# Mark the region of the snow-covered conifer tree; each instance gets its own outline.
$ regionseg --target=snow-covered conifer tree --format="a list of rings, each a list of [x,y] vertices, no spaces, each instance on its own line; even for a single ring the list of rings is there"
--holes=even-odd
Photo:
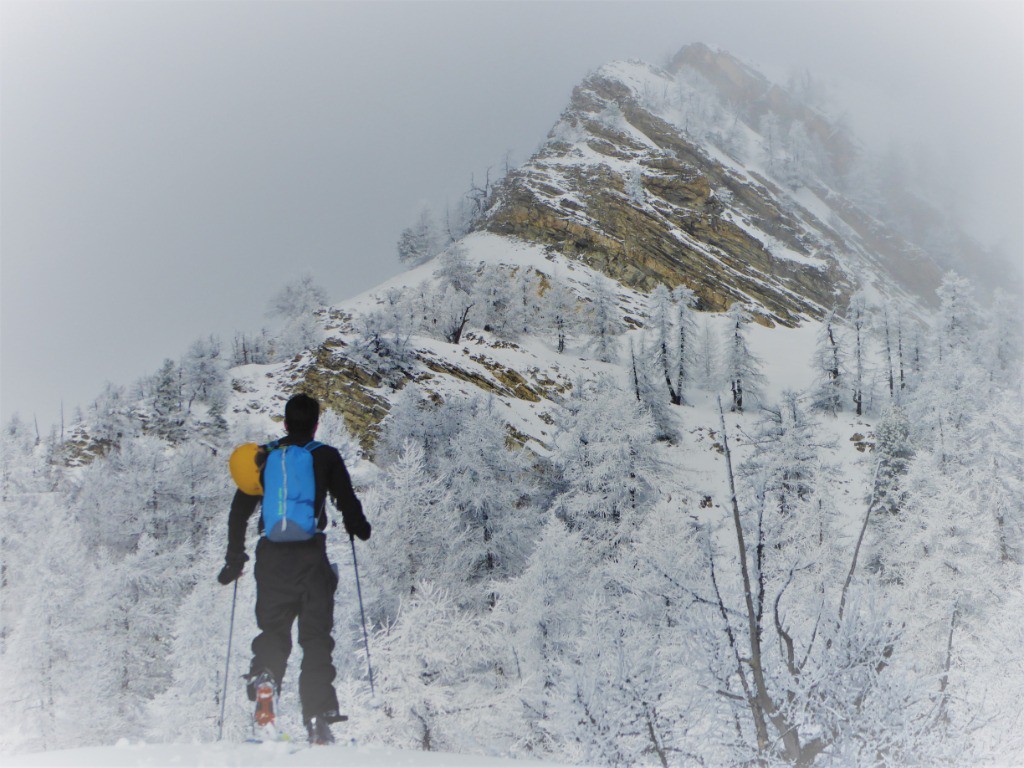
[[[823,319],[818,336],[814,357],[815,380],[812,386],[812,404],[815,409],[835,416],[842,408],[842,397],[845,375],[845,363],[834,310]]]
[[[442,290],[449,288],[467,295],[472,295],[477,278],[475,271],[468,258],[468,253],[465,248],[457,244],[453,244],[441,254],[438,269],[434,271],[434,275],[438,280]]]
[[[208,404],[224,399],[226,386],[228,386],[226,362],[223,358],[220,341],[211,335],[210,337],[198,339],[191,344],[181,363],[182,383],[186,408],[190,411],[192,403],[197,402]]]
[[[709,319],[704,318],[697,333],[695,358],[696,378],[700,386],[707,390],[714,390],[718,388],[721,380],[720,361],[721,340]]]
[[[356,321],[358,335],[349,352],[349,356],[353,361],[378,375],[390,386],[397,389],[406,379],[416,360],[415,353],[410,341],[413,331],[413,320],[410,314],[396,307],[387,307],[359,316]]]
[[[1005,291],[997,290],[993,295],[990,312],[983,336],[988,368],[992,379],[1000,385],[1011,387],[1019,386],[1024,380],[1024,318],[1022,318],[1020,303]]]
[[[245,333],[236,333],[232,351],[232,365],[265,364],[270,363],[273,358],[274,344],[268,330],[264,328],[258,333],[249,334]]]
[[[874,496],[876,508],[880,511],[892,514],[898,513],[902,505],[903,495],[901,488],[901,478],[906,474],[914,452],[910,437],[910,425],[904,410],[899,405],[892,405],[884,410],[875,428],[875,453],[878,466],[878,472],[875,482]]]
[[[624,181],[624,192],[626,196],[633,205],[640,207],[646,204],[646,192],[643,185],[643,171],[640,166],[634,165],[627,171]]]
[[[868,309],[866,296],[861,292],[857,292],[851,297],[848,309],[848,320],[853,336],[852,354],[853,362],[851,373],[852,397],[856,415],[861,416],[864,411],[865,391],[867,387],[867,367],[866,330]]]
[[[672,295],[675,311],[675,336],[676,348],[674,374],[675,388],[679,397],[679,404],[685,404],[685,389],[696,380],[695,369],[697,331],[692,309],[697,304],[697,297],[693,290],[685,286],[681,285],[672,290]]]
[[[639,350],[630,338],[630,357],[634,391],[637,399],[649,414],[655,426],[657,438],[661,440],[674,441],[678,435],[669,400],[665,395],[664,372],[658,353],[651,354],[647,350],[647,334],[641,337]],[[654,347],[659,343],[655,340]]]
[[[484,330],[503,336],[509,335],[516,298],[514,289],[510,282],[509,275],[505,268],[492,264],[486,264],[483,269],[474,291],[473,298],[477,320]]]
[[[367,517],[374,521],[374,535],[368,543],[366,584],[375,586],[374,591],[366,595],[368,617],[376,624],[394,620],[398,615],[401,602],[414,596],[419,582],[450,585],[453,574],[464,574],[467,531],[454,508],[452,497],[445,488],[443,479],[429,475],[422,446],[410,441],[363,498]]]
[[[558,515],[597,546],[610,550],[632,536],[659,484],[658,463],[654,449],[656,432],[652,419],[630,391],[624,391],[607,379],[601,379],[588,386],[585,396],[577,392],[571,403],[558,443],[562,446],[561,464],[566,489],[553,503]]]
[[[438,474],[451,498],[452,505],[461,515],[467,538],[462,560],[463,578],[480,586],[475,606],[481,607],[492,601],[493,582],[520,572],[539,524],[539,516],[531,503],[530,454],[525,450],[509,446],[509,434],[497,410],[496,400],[472,400],[456,411],[458,424],[447,446],[443,446],[438,462]]]
[[[425,262],[437,255],[444,246],[444,241],[440,230],[429,208],[423,207],[420,211],[414,224],[402,230],[397,245],[397,254],[400,261],[411,266],[416,266]]]
[[[374,659],[377,664],[378,694],[384,714],[374,735],[402,748],[429,751],[476,753],[510,749],[519,739],[520,692],[526,677],[513,671],[517,662],[508,637],[503,635],[497,622],[488,616],[473,615],[459,610],[458,602],[437,583],[419,582],[402,602],[398,620],[382,628],[374,637]],[[473,727],[466,727],[466,713],[471,712]]]
[[[178,742],[196,738],[211,742],[218,739],[224,680],[223,673],[227,650],[232,592],[218,584],[212,577],[223,563],[224,545],[222,530],[216,535],[208,536],[196,555],[195,562],[185,582],[195,582],[174,615],[167,658],[171,671],[171,679],[167,688],[153,697],[146,707],[146,737],[162,742]],[[242,675],[248,673],[249,659],[242,643],[232,649],[223,732],[226,738],[236,740],[246,738],[251,732],[251,705],[244,692]],[[252,605],[254,598],[253,580],[244,577],[237,582],[237,591],[234,639],[251,637],[257,631],[252,613],[242,607]]]
[[[813,494],[818,484],[816,476],[820,469],[819,455],[823,446],[816,436],[817,424],[805,411],[796,392],[783,392],[781,404],[763,406],[753,439],[754,453],[748,461],[739,467],[740,476],[750,479],[772,511],[791,528],[795,523],[791,518],[798,506]]]
[[[564,282],[552,278],[551,285],[542,297],[541,310],[541,322],[555,336],[556,348],[559,354],[564,353],[567,340],[573,336],[581,326],[581,318],[582,310],[579,298]]]
[[[591,348],[599,361],[606,362],[614,362],[618,360],[617,339],[622,330],[622,320],[611,281],[596,273],[590,283],[591,303],[589,310],[589,321],[591,337]]]
[[[509,308],[507,328],[509,337],[516,338],[522,334],[534,334],[540,330],[542,319],[542,298],[540,294],[541,284],[540,276],[535,270],[522,268],[515,273],[512,285],[512,301]]]
[[[121,439],[138,433],[139,424],[134,417],[132,404],[123,388],[107,383],[101,393],[93,402],[89,409],[90,432],[97,441],[106,446],[116,445]]]
[[[320,339],[321,332],[313,314],[326,306],[328,301],[327,294],[315,281],[312,275],[306,275],[281,288],[271,299],[268,306],[268,316],[282,318],[283,325],[273,349],[278,359],[287,359],[315,345]]]
[[[656,361],[656,366],[667,387],[669,400],[677,406],[683,402],[682,395],[677,382],[677,371],[684,366],[681,362],[677,365],[676,356],[679,355],[678,332],[673,326],[674,316],[671,293],[663,284],[659,284],[652,293],[651,328],[654,338],[653,349]]]
[[[166,359],[152,380],[152,398],[151,403],[152,419],[149,427],[154,433],[172,442],[177,442],[183,439],[186,432],[185,423],[188,415],[183,396],[181,369],[170,359]]]
[[[732,401],[731,411],[742,411],[753,402],[757,402],[760,398],[765,379],[761,371],[761,361],[751,350],[747,339],[745,327],[752,319],[750,313],[736,301],[726,313],[729,321],[723,346],[723,375],[731,391]]]

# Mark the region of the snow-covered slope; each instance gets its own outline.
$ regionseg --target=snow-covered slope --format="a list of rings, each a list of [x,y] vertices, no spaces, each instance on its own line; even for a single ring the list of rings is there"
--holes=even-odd
[[[114,746],[64,750],[5,758],[3,764],[9,768],[155,768],[178,766],[185,768],[259,768],[263,766],[306,768],[325,768],[329,766],[345,766],[349,768],[508,768],[557,768],[555,763],[536,761],[522,761],[451,754],[407,751],[382,747],[330,746],[312,748],[284,743],[250,744],[180,744],[176,745],[132,744],[126,741]]]

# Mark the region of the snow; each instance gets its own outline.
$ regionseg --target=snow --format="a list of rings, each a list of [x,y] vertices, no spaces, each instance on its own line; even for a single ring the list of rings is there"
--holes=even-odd
[[[344,766],[348,768],[386,768],[402,766],[410,768],[497,768],[517,766],[524,768],[556,768],[557,764],[548,762],[511,760],[501,758],[433,752],[420,752],[373,746],[352,746],[342,745],[309,747],[286,743],[244,744],[130,744],[123,740],[114,746],[63,750],[32,754],[0,757],[0,762],[7,768],[131,768],[139,767],[186,766],[256,768],[262,766],[303,767],[326,766]]]
[[[500,378],[500,367],[519,373],[535,390],[547,387],[567,393],[600,377],[610,376],[628,393],[632,386],[628,350],[644,347],[644,332],[627,329],[619,338],[619,363],[601,363],[585,353],[586,339],[571,339],[564,355],[555,352],[549,333],[508,339],[471,326],[456,345],[418,334],[410,340],[421,362],[439,362],[485,380],[497,392],[492,405],[506,423],[527,439],[529,449],[542,456],[558,456],[559,413],[567,396],[547,391],[538,403],[515,395]],[[266,766],[487,766],[555,765],[501,757],[401,750],[372,743],[305,749],[304,745],[217,743],[131,743],[124,739],[116,745],[0,757],[4,766]],[[728,526],[729,488],[719,431],[723,417],[736,466],[752,455],[759,414],[753,404],[746,413],[720,413],[716,393],[694,386],[686,392],[687,406],[668,409],[679,441],[653,445],[664,470],[658,490],[692,520],[710,528],[722,552],[735,551],[734,535]],[[816,420],[815,437],[823,442],[837,517],[835,551],[847,561],[865,514],[865,489],[870,488],[872,457],[862,436],[873,439],[874,419],[845,412]],[[821,324],[808,320],[796,328],[748,326],[746,332],[767,380],[764,404],[778,403],[788,391],[805,397],[815,377],[811,362]],[[568,285],[584,299],[592,299],[595,271],[539,245],[486,232],[475,232],[458,241],[470,265],[502,266],[508,273],[535,270]],[[299,362],[235,367],[230,373],[236,390],[231,417],[236,428],[258,440],[278,433],[280,426],[275,420],[297,368],[310,364],[308,352]],[[603,156],[581,140],[571,155],[534,163],[530,177],[566,191],[574,186],[559,170],[580,165],[604,165],[619,173],[638,168],[643,149],[631,161]],[[378,309],[385,293],[438,283],[439,256],[333,309],[355,316]],[[347,730],[362,740],[387,740],[364,700],[350,694],[361,685],[362,663],[347,660],[338,684],[347,687],[357,728]],[[779,192],[792,199],[791,212],[803,221],[812,241],[832,213],[826,200],[809,189]],[[603,75],[620,79],[641,96],[675,83],[644,66],[622,62],[602,69]],[[462,378],[441,373],[421,378],[422,392],[446,401],[492,396]],[[729,219],[766,244],[776,257],[819,268],[826,262],[788,249],[749,222],[733,215]],[[375,491],[387,469],[357,457],[349,465],[359,493]],[[620,285],[613,286],[619,311],[634,318],[648,317],[650,298]],[[755,175],[709,144],[705,149],[715,159],[756,185]],[[340,537],[330,539],[329,554],[347,573],[349,543]],[[701,312],[700,320],[721,340],[730,321],[723,315]],[[352,336],[351,324],[326,314],[326,332],[344,340]],[[468,748],[485,749],[494,743],[468,719],[458,727],[476,738]],[[354,585],[347,579],[339,592],[338,605],[355,605]],[[633,130],[611,108],[598,117],[625,131]],[[556,194],[536,192],[548,199],[583,203],[570,190]],[[712,250],[676,229],[677,237],[717,260]],[[251,616],[240,619],[235,638],[252,634]],[[888,292],[870,284],[876,273],[867,273],[870,295],[883,299]],[[241,603],[252,604],[251,587],[242,586]],[[240,719],[248,717],[244,704],[236,707]],[[236,638],[237,665],[245,663]],[[188,729],[200,726],[185,712]],[[574,753],[563,750],[560,758],[571,762]],[[416,745],[420,741],[414,737],[396,743]],[[448,749],[459,749],[457,740],[445,742]],[[217,641],[222,642],[225,633],[215,626]],[[489,693],[473,700],[489,703]],[[155,735],[151,738],[183,738],[176,735]],[[567,215],[585,219],[584,210]],[[285,692],[293,706],[295,692]],[[396,397],[382,388],[381,397]],[[105,738],[93,731],[93,742]],[[217,593],[223,604],[227,591]],[[366,564],[373,566],[371,549]]]

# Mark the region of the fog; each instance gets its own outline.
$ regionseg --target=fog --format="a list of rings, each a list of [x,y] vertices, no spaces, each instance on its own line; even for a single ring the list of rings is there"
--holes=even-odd
[[[1024,202],[1024,6],[1017,2],[765,2],[590,3],[290,2],[2,3],[0,15],[0,412],[37,418],[44,429],[97,395],[106,380],[125,385],[181,354],[197,336],[259,329],[271,294],[295,277],[312,272],[334,301],[351,297],[399,271],[393,244],[421,205],[455,200],[490,167],[524,160],[546,136],[579,80],[606,61],[632,57],[659,64],[685,44],[697,41],[720,46],[782,81],[802,68],[830,85],[834,105],[869,144],[929,148],[939,178],[952,178],[962,222],[984,241],[1020,261]]]

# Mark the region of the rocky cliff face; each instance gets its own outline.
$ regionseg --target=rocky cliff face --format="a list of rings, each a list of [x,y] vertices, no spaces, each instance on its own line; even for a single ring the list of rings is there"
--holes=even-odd
[[[696,44],[683,49],[665,70],[638,63],[617,63],[603,67],[575,89],[570,104],[537,154],[501,184],[497,202],[482,226],[489,231],[545,245],[596,268],[626,285],[646,292],[658,284],[688,286],[698,294],[701,310],[721,311],[737,300],[754,305],[762,323],[792,326],[843,305],[860,284],[885,283],[885,288],[919,297],[931,296],[943,272],[933,260],[868,214],[835,189],[857,156],[855,142],[818,112],[729,55]]]

